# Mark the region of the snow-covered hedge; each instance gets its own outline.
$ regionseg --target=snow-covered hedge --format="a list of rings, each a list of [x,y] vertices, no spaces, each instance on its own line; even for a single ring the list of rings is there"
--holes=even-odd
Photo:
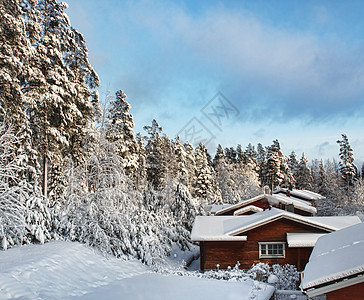
[[[296,290],[299,279],[299,274],[295,266],[287,264],[283,265],[275,264],[269,267],[269,264],[261,263],[254,264],[249,270],[243,270],[239,269],[239,262],[232,268],[230,267],[226,270],[220,270],[218,265],[216,270],[210,270],[203,273],[197,272],[184,272],[179,270],[174,273],[183,276],[195,276],[222,280],[243,282],[249,279],[260,281],[273,285],[276,289],[283,290]]]

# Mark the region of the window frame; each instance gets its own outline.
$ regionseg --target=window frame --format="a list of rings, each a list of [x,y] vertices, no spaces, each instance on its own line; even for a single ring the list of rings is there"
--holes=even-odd
[[[281,242],[277,241],[278,242],[259,242],[259,258],[285,258],[285,242]],[[268,254],[268,250],[268,245],[282,245],[283,255],[282,253],[276,254]],[[267,254],[262,254],[263,246],[266,246],[265,250],[267,253]]]

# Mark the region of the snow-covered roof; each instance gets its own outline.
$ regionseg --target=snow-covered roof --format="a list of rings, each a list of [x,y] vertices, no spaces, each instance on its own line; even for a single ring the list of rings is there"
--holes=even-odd
[[[197,216],[192,230],[191,237],[193,241],[224,240],[233,240],[235,235],[242,234],[247,231],[261,226],[277,220],[283,218],[291,220],[314,227],[315,228],[331,232],[344,227],[359,223],[360,219],[357,217],[346,217],[347,219],[344,223],[342,217],[327,217],[323,218],[319,217],[307,217],[299,215],[278,209],[273,208],[271,209],[256,213],[251,215],[237,216],[213,216],[207,217],[201,216]]]
[[[361,223],[360,217],[356,216],[332,216],[320,217],[314,216],[316,217],[306,217],[306,219],[311,219],[311,218],[316,221],[329,227],[334,229],[334,231],[338,230],[357,224]]]
[[[317,295],[357,283],[364,282],[364,276],[355,276],[364,272],[364,223],[360,223],[321,237],[318,241],[311,254],[309,262],[306,266],[301,284],[302,289],[306,291],[311,296]]]
[[[298,232],[288,232],[287,235],[287,239],[288,247],[292,248],[293,247],[314,247],[318,239],[319,238],[326,234],[318,233]]]
[[[232,236],[227,234],[231,227],[229,225],[229,221],[236,221],[246,216],[223,216],[219,217],[213,216],[197,216],[195,219],[191,234],[191,239],[194,241],[246,241],[247,237],[245,236]]]
[[[317,211],[315,207],[313,207],[311,203],[294,197],[293,196],[289,196],[282,194],[275,194],[271,195],[267,195],[269,203],[275,203],[275,201],[279,201],[277,202],[286,205],[293,205],[295,208],[315,214],[317,213]]]
[[[272,205],[277,205],[281,203],[285,205],[293,205],[295,208],[315,214],[317,213],[316,207],[313,207],[311,203],[291,196],[287,196],[282,194],[276,194],[270,195],[266,194],[262,194],[252,198],[241,201],[233,205],[223,206],[220,210],[216,210],[214,214],[219,215],[225,213],[225,212],[241,208],[250,205],[250,204],[265,198]]]
[[[218,211],[216,211],[216,214],[221,214],[231,210],[238,209],[245,206],[249,205],[249,204],[259,200],[264,199],[266,195],[264,194],[260,195],[259,195],[250,199],[244,200],[232,205],[225,207]]]
[[[263,209],[259,207],[253,205],[250,205],[246,206],[242,208],[235,211],[234,214],[235,216],[245,214],[243,213],[250,212],[259,212],[263,211]]]
[[[279,188],[274,191],[273,190],[273,194],[286,193],[289,191],[289,192],[291,196],[295,196],[301,198],[312,201],[325,199],[326,197],[314,192],[306,190],[300,190],[292,189],[294,190],[289,190],[285,188]]]
[[[212,214],[214,214],[219,211],[229,207],[232,205],[230,204],[213,204],[206,207],[207,212],[208,211]]]

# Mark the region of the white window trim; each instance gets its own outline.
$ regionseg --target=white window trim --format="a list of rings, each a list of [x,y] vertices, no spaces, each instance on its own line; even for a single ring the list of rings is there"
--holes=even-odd
[[[259,258],[285,258],[285,242],[258,242],[259,246]],[[283,255],[279,254],[279,255],[268,255],[261,254],[262,252],[262,245],[266,245],[269,244],[278,244],[283,245]]]

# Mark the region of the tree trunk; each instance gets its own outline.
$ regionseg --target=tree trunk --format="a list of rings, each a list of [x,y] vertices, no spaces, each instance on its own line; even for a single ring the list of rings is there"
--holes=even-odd
[[[43,188],[43,194],[45,198],[47,198],[48,186],[47,188],[48,174],[48,161],[46,155],[43,155]]]

